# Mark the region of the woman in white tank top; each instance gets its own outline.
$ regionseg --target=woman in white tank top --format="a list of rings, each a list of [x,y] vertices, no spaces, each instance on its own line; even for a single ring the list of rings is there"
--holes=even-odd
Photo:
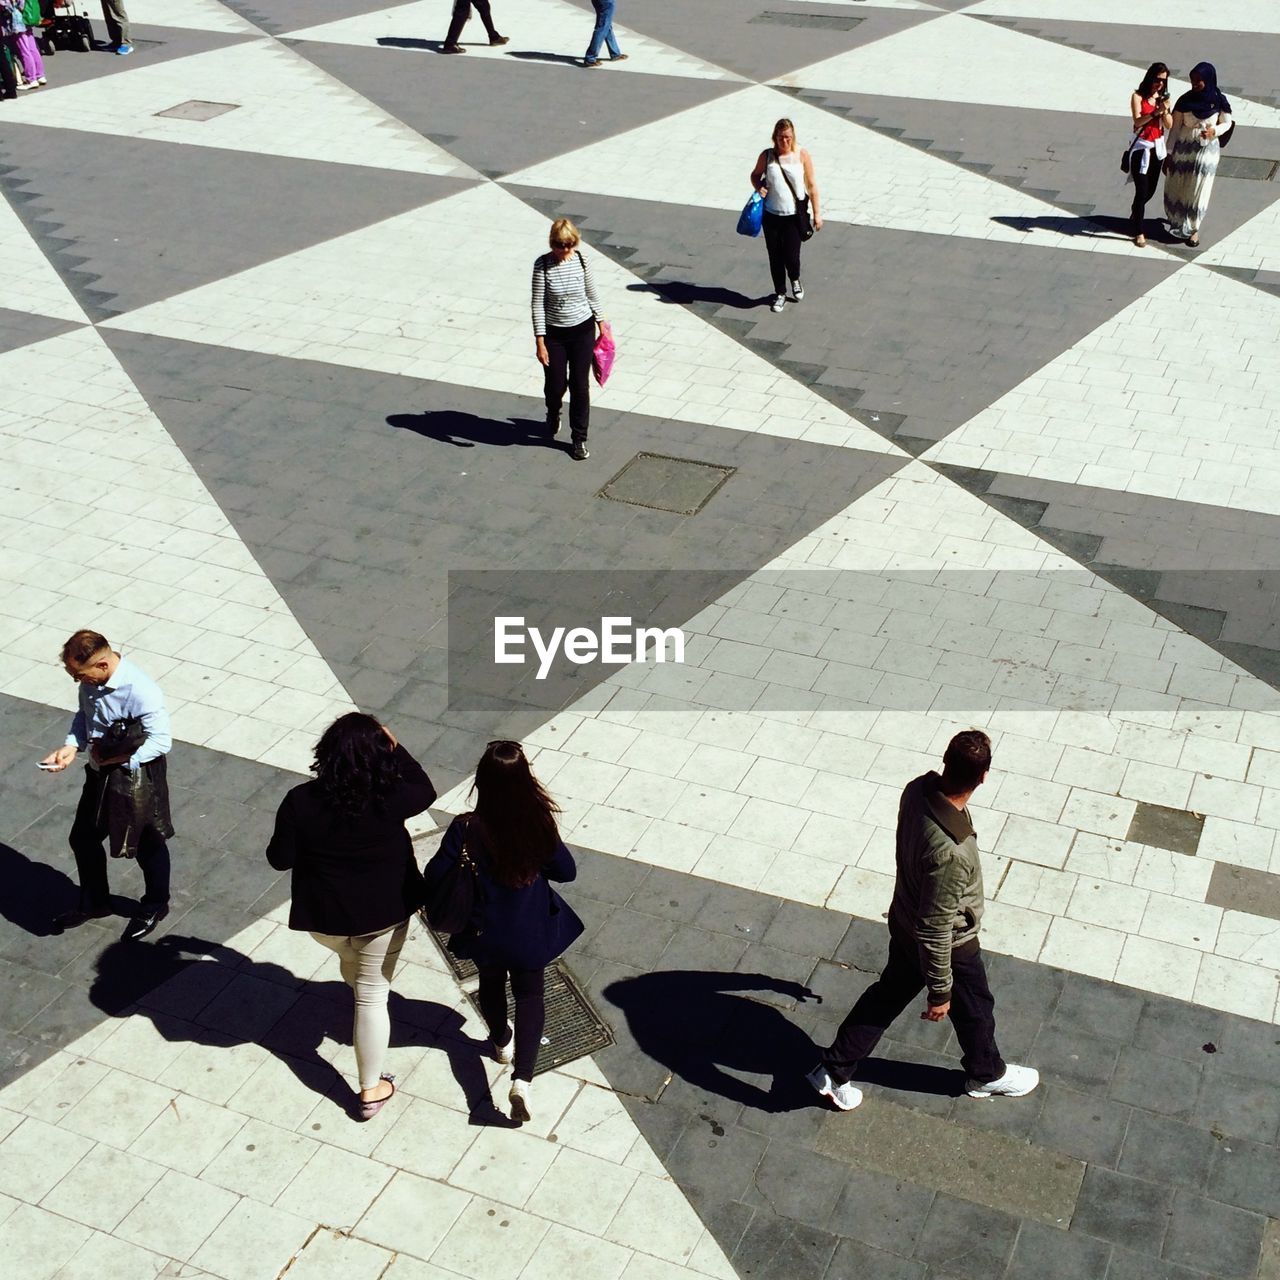
[[[773,147],[761,152],[751,176],[752,185],[765,199],[763,230],[768,255],[774,294],[771,311],[782,312],[786,302],[786,281],[790,278],[794,300],[799,303],[805,295],[800,276],[801,233],[799,201],[807,204],[814,231],[822,228],[819,199],[811,158],[806,150],[797,147],[794,124],[784,117],[776,122],[773,133]]]

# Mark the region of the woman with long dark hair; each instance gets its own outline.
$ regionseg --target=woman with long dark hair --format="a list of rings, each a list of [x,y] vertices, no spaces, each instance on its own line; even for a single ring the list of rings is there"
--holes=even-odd
[[[1234,128],[1230,103],[1217,86],[1217,72],[1212,64],[1202,62],[1193,67],[1189,75],[1192,88],[1174,103],[1168,156],[1165,161],[1165,213],[1171,232],[1192,248],[1198,247],[1200,228],[1209,203],[1221,149]]]
[[[382,1073],[390,1035],[388,995],[411,915],[423,903],[423,883],[404,821],[428,808],[437,793],[420,765],[374,717],[353,711],[338,718],[318,739],[312,769],[316,778],[291,789],[280,806],[266,856],[273,868],[293,870],[289,928],[309,932],[316,941],[338,954],[342,978],[355,994],[354,1041],[359,1078],[358,1118],[370,1120],[395,1091],[394,1076]]]
[[[1172,114],[1169,109],[1168,68],[1163,62],[1155,62],[1149,67],[1140,84],[1131,96],[1130,109],[1133,125],[1133,136],[1129,151],[1129,174],[1135,190],[1131,210],[1131,231],[1136,247],[1145,247],[1144,220],[1145,207],[1156,190],[1166,153],[1165,134],[1172,123]]]
[[[476,870],[477,906],[469,926],[450,940],[452,953],[475,961],[479,974],[479,1004],[489,1031],[494,1059],[513,1066],[509,1100],[514,1121],[530,1120],[530,1085],[545,1022],[544,967],[562,953],[584,930],[580,919],[547,881],[570,882],[577,875],[573,856],[560,838],[555,816],[560,810],[537,780],[518,741],[490,741],[478,765],[474,782],[475,809],[454,819],[425,873],[428,894],[465,853]],[[507,979],[516,1003],[514,1033],[507,1019]]]

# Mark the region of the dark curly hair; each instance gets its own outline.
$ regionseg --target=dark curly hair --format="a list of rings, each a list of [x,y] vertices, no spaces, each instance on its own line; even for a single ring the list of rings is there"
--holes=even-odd
[[[488,859],[495,879],[511,888],[531,885],[554,855],[560,838],[554,815],[561,811],[534,776],[520,743],[510,740],[490,741],[476,769],[474,788],[477,798],[468,833],[474,834]]]
[[[387,795],[399,777],[399,768],[394,758],[394,746],[377,718],[363,713],[351,712],[339,717],[324,731],[315,748],[312,770],[328,804],[344,816],[357,817],[373,809],[380,809]]]

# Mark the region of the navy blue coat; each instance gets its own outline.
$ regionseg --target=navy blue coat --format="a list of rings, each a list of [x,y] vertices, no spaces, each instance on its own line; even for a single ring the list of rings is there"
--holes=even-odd
[[[548,882],[571,882],[576,876],[576,863],[564,842],[559,842],[550,862],[531,884],[517,889],[500,883],[488,873],[483,855],[472,846],[469,850],[478,870],[477,912],[470,927],[450,939],[450,948],[458,957],[471,958],[480,967],[505,967],[509,969],[539,969],[556,959],[585,929],[580,918]],[[438,851],[424,871],[428,894],[457,861],[461,852],[468,815],[461,815],[450,824]]]

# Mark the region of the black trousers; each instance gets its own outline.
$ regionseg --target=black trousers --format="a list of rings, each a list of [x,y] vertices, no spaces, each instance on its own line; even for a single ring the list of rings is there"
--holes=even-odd
[[[763,215],[763,233],[766,245],[774,293],[785,294],[788,277],[793,282],[800,280],[800,266],[801,242],[797,216],[772,214],[766,211]]]
[[[1131,210],[1131,234],[1135,236],[1142,233],[1145,207],[1154,194],[1158,185],[1161,172],[1161,164],[1152,153],[1148,160],[1147,174],[1132,172],[1134,195]],[[1132,158],[1135,163],[1141,153],[1134,151]]]
[[[549,325],[544,338],[550,361],[544,369],[544,392],[548,415],[560,412],[566,389],[570,391],[570,428],[573,441],[585,441],[588,435],[590,406],[590,385],[595,329],[595,319],[588,318],[576,326],[564,327]]]
[[[500,967],[478,966],[479,983],[478,1002],[494,1043],[503,1048],[512,1038],[507,1019],[506,987],[509,975],[515,1005],[514,1052],[513,1079],[531,1081],[545,1023],[544,969],[523,970]]]
[[[823,1054],[823,1064],[839,1084],[851,1079],[862,1059],[870,1054],[888,1027],[926,987],[913,942],[891,938],[888,962],[879,979],[866,990],[843,1021],[832,1045]],[[953,987],[949,1014],[962,1050],[962,1064],[969,1079],[983,1083],[998,1079],[1006,1070],[995,1040],[994,1003],[980,949],[975,941],[952,952]]]
[[[457,43],[463,28],[469,19],[473,6],[478,13],[491,41],[500,36],[493,23],[489,0],[455,0],[450,24],[445,41],[446,45]]]
[[[84,784],[69,837],[69,843],[75,857],[80,884],[80,907],[85,910],[104,911],[108,909],[110,896],[105,845],[106,830],[99,817],[106,776],[104,772],[86,768]],[[136,860],[144,877],[144,892],[141,904],[144,910],[168,906],[170,892],[170,854],[166,841],[148,827],[140,836]]]

